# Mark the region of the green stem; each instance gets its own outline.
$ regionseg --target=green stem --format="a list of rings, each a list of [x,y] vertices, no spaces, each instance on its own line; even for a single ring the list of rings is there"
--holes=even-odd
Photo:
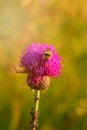
[[[38,126],[38,118],[39,110],[39,106],[40,94],[40,90],[35,90],[34,101],[34,107],[33,107],[31,112],[32,118],[31,122],[29,123],[31,123],[31,127],[30,130],[36,130],[36,129]]]
[[[39,106],[40,94],[40,90],[35,90],[35,100],[34,98],[35,102],[35,111],[38,111]]]

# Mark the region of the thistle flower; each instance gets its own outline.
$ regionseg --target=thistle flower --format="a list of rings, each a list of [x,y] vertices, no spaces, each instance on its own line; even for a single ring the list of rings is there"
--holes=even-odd
[[[20,58],[19,65],[19,69],[16,70],[17,72],[22,73],[26,73],[27,75],[27,79],[26,81],[28,85],[30,88],[35,90],[34,93],[35,91],[34,102],[35,104],[31,111],[32,121],[31,119],[30,125],[31,123],[30,127],[30,130],[36,130],[36,129],[38,126],[38,116],[39,110],[38,112],[39,105],[40,95],[40,91],[45,89],[48,88],[48,87],[50,83],[50,77],[56,77],[60,75],[61,73],[61,57],[59,57],[59,56],[56,52],[56,51],[53,46],[50,46],[46,44],[34,43],[33,43],[27,47],[23,52],[21,57]]]
[[[61,66],[60,61],[61,63],[61,57],[59,57],[54,48],[55,47],[46,44],[34,43],[33,43],[27,47],[23,52],[21,58],[20,56],[19,69],[18,68],[17,72],[22,73],[26,73],[27,75],[27,80],[26,80],[28,85],[29,85],[30,88],[37,90],[43,90],[47,88],[49,86],[50,82],[50,77],[56,77],[60,75],[61,73]]]

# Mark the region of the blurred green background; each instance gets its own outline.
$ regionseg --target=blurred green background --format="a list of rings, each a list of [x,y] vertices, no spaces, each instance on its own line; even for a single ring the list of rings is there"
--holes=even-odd
[[[62,75],[59,78],[51,80],[51,84],[48,90],[41,93],[40,109],[39,122],[39,126],[38,130],[87,130],[87,1],[85,0],[26,0],[0,0],[0,130],[29,130],[30,113],[33,103],[33,93],[26,84],[26,75],[19,74],[15,73],[14,68],[19,58],[23,48],[32,42],[38,42],[52,44],[56,49],[59,55],[63,57],[64,61],[64,66]]]

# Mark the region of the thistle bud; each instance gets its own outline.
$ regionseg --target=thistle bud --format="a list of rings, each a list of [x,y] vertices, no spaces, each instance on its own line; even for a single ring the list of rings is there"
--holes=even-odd
[[[39,82],[38,89],[43,90],[48,88],[50,84],[50,77],[48,76],[44,76],[40,83]]]
[[[32,89],[37,90],[44,90],[48,88],[50,84],[50,77],[48,76],[44,76],[38,84],[35,84],[31,83],[31,79],[30,82],[28,79],[27,82],[28,86]]]

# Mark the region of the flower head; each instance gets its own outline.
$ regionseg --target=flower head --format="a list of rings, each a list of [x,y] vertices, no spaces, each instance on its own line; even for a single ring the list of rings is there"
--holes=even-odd
[[[28,46],[25,50],[25,52],[24,50],[20,59],[19,68],[21,68],[17,71],[21,73],[26,73],[27,75],[27,82],[30,87],[34,89],[39,89],[38,86],[40,86],[40,85],[44,78],[46,78],[48,82],[48,78],[46,77],[56,77],[60,75],[61,73],[61,65],[60,63],[61,59],[56,52],[56,51],[53,46],[52,46],[45,44],[36,43],[32,43],[32,44]],[[41,86],[40,89],[42,89]]]

